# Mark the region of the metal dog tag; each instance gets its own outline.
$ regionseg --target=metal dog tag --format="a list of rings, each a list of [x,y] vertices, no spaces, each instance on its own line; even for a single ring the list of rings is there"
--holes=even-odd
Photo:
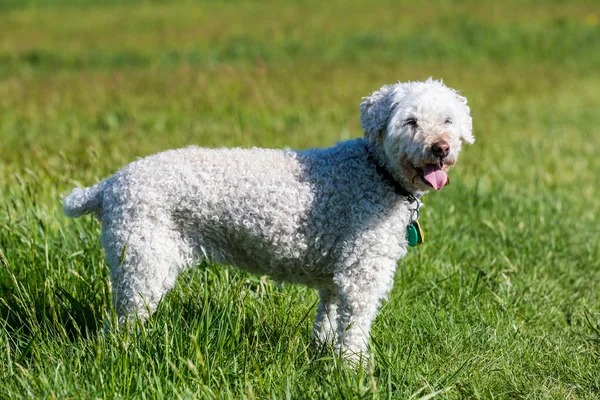
[[[407,228],[407,239],[409,247],[414,247],[419,245],[424,242],[424,234],[417,219],[416,221],[411,222]]]

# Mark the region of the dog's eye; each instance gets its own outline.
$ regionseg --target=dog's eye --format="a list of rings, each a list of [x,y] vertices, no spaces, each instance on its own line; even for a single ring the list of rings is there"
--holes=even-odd
[[[446,118],[444,123],[447,124],[452,124],[452,122],[451,118],[448,117]]]
[[[406,126],[416,127],[417,126],[417,122],[416,118],[411,117],[411,118],[406,119],[403,125]]]

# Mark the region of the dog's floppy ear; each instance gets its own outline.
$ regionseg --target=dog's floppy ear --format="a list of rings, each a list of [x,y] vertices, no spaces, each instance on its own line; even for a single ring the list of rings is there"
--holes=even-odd
[[[374,139],[385,130],[393,104],[393,99],[394,87],[397,85],[385,85],[371,95],[363,98],[363,102],[360,105],[360,120],[366,138],[370,139]]]
[[[466,143],[470,144],[474,143],[475,139],[472,133],[472,119],[470,115],[470,109],[467,104],[467,100],[466,97],[462,96],[457,92],[455,92],[455,95],[464,109],[464,116],[460,120],[459,126],[461,133],[461,137]]]

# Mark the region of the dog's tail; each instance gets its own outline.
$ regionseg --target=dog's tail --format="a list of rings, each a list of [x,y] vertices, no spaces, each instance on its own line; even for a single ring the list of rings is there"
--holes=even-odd
[[[64,212],[67,216],[75,218],[94,212],[100,212],[102,207],[103,191],[108,181],[104,181],[87,188],[75,188],[63,201]]]

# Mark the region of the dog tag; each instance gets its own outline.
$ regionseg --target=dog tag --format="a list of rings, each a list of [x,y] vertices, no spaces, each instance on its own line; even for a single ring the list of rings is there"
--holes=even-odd
[[[417,219],[411,223],[407,228],[407,240],[410,247],[414,247],[419,245],[424,242],[424,234]]]

